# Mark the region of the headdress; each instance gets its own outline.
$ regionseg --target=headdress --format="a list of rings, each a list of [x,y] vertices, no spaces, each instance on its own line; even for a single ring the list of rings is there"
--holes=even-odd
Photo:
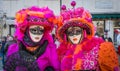
[[[56,29],[58,29],[57,33],[59,33],[57,35],[60,39],[61,41],[65,41],[66,36],[65,35],[65,31],[71,26],[78,26],[82,28],[84,28],[82,29],[86,32],[83,32],[87,34],[83,36],[86,36],[86,38],[91,39],[92,36],[93,38],[94,34],[94,26],[93,26],[91,14],[90,15],[89,11],[86,10],[82,7],[74,8],[76,4],[75,0],[74,2],[73,0],[71,4],[73,7],[73,9],[70,9],[66,10],[66,6],[64,5],[62,6],[62,10],[59,18],[58,19],[58,25],[57,23],[58,28]]]
[[[53,27],[53,22],[55,18],[55,16],[52,10],[51,10],[47,7],[40,8],[38,7],[32,6],[32,7],[25,9],[23,9],[17,12],[16,15],[16,21],[15,19],[16,23],[15,24],[17,28],[16,27],[16,31],[15,35],[16,33],[18,38],[22,38],[24,34],[24,32],[27,30],[25,29],[31,25],[39,25],[44,26],[45,30],[46,33],[48,31],[49,32],[53,29],[54,25]]]

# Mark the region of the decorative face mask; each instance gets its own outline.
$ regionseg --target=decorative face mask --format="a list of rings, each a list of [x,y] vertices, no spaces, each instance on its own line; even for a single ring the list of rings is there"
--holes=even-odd
[[[69,27],[67,30],[66,35],[67,33],[68,38],[73,44],[77,44],[81,42],[82,36],[82,29],[79,27]]]
[[[44,27],[43,26],[33,25],[29,27],[29,33],[30,37],[33,42],[39,42],[41,39],[43,35],[44,31]]]

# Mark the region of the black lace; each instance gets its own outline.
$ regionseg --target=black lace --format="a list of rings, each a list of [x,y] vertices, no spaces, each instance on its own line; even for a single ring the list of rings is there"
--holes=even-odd
[[[18,70],[21,71],[40,71],[40,70],[37,64],[36,59],[44,53],[47,46],[48,42],[46,39],[43,43],[38,49],[33,52],[28,51],[25,46],[24,46],[22,42],[19,41],[19,51],[15,53],[14,53],[8,57],[7,56],[7,60],[4,66],[4,69],[7,71],[15,71],[16,67],[18,66],[22,68],[25,68],[23,69]]]
[[[18,50],[23,50],[34,56],[38,58],[40,56],[44,53],[46,48],[48,44],[48,41],[46,39],[43,43],[43,44],[40,45],[39,48],[38,48],[34,51],[32,52],[27,50],[24,44],[20,41],[19,46],[20,49]]]
[[[16,67],[21,67],[19,68],[20,70],[18,71],[40,71],[39,67],[38,67],[37,63],[34,58],[34,57],[27,53],[28,52],[22,51],[18,51],[20,52],[17,52],[8,57],[8,58],[5,64],[4,69],[7,71],[15,71],[16,69]],[[21,58],[22,57],[24,58]]]

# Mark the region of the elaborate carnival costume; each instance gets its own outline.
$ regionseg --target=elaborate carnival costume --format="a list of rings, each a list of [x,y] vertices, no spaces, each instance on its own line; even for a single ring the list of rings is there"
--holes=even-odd
[[[34,6],[26,9],[23,9],[17,12],[16,15],[16,30],[15,35],[17,36],[18,42],[16,44],[12,44],[9,48],[7,54],[7,58],[6,63],[4,67],[4,70],[7,71],[58,71],[60,70],[60,66],[58,60],[57,54],[56,51],[56,47],[54,43],[53,42],[52,35],[51,37],[50,33],[52,30],[54,22],[53,22],[55,18],[53,11],[51,10],[47,7],[39,8]]]
[[[114,49],[114,47],[112,43],[110,42],[105,42],[101,39],[103,38],[95,38],[94,35],[94,27],[93,25],[91,16],[89,12],[82,7],[75,8],[66,10],[66,6],[64,4],[62,7],[62,11],[60,17],[58,18],[58,22],[57,26],[58,26],[57,30],[57,35],[61,43],[61,44],[58,49],[59,58],[61,61],[61,71],[117,71],[118,67],[118,58]],[[76,3],[74,1],[70,4],[74,7]]]

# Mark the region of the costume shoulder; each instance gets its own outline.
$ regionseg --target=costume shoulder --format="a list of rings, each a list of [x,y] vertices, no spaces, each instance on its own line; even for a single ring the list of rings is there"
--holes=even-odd
[[[84,51],[89,51],[93,49],[94,47],[98,46],[102,43],[104,42],[102,38],[98,38],[94,37],[91,39],[84,39],[82,45],[83,52]]]
[[[51,48],[56,48],[56,45],[53,43],[48,43],[48,46]]]
[[[113,43],[109,42],[103,42],[100,46],[99,55],[98,59],[101,71],[114,71],[115,68],[118,67],[119,63],[118,65],[118,58],[116,53],[115,50]]]
[[[8,56],[18,51],[19,47],[18,49],[18,45],[19,44],[15,43],[13,44],[8,47],[7,56]]]

